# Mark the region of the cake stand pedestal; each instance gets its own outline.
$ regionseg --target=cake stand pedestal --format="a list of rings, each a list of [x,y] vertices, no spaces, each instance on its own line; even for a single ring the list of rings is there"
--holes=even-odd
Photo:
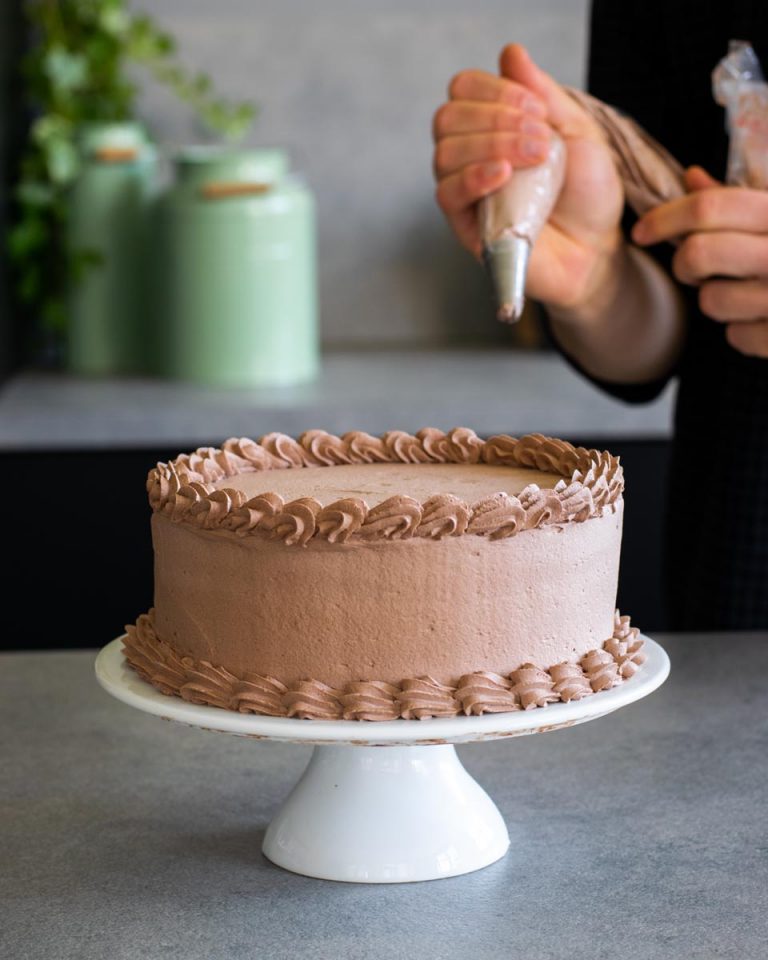
[[[96,658],[96,675],[103,688],[118,699],[145,712],[185,724],[256,739],[313,744],[315,748],[305,771],[266,831],[262,852],[275,864],[307,876],[350,882],[403,882],[444,878],[474,871],[501,859],[510,845],[504,820],[489,796],[462,766],[453,745],[557,730],[601,717],[650,694],[666,680],[670,662],[662,647],[645,637],[647,660],[631,679],[611,690],[569,703],[556,703],[541,709],[475,717],[380,722],[303,720],[242,714],[190,703],[160,693],[128,667],[121,652],[122,636],[105,647]]]

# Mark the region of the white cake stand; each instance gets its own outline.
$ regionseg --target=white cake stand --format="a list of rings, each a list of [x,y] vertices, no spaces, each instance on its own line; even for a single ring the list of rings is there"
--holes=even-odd
[[[646,662],[631,679],[615,688],[580,700],[526,711],[475,717],[382,722],[305,720],[256,716],[193,704],[161,694],[129,668],[121,652],[122,636],[101,650],[95,664],[97,679],[106,691],[127,704],[148,713],[184,724],[256,739],[314,744],[315,748],[304,773],[271,822],[263,842],[263,853],[277,865],[307,876],[350,882],[403,882],[444,878],[477,870],[499,860],[510,846],[506,825],[492,800],[462,766],[453,745],[557,730],[600,717],[653,693],[669,674],[669,657],[657,643],[645,637]]]

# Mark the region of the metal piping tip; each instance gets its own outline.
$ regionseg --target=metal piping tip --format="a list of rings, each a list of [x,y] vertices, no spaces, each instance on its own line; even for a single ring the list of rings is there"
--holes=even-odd
[[[509,232],[505,234],[484,249],[485,264],[491,275],[495,291],[498,308],[497,316],[502,322],[513,323],[518,321],[523,312],[525,284],[531,249],[531,244],[526,238]]]

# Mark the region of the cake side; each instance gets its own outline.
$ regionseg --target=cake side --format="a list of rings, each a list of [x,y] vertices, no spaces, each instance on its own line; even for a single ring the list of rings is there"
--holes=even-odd
[[[255,672],[276,677],[288,685],[310,677],[335,688],[347,681],[374,679],[396,684],[406,677],[428,675],[443,684],[454,685],[461,675],[479,670],[507,674],[530,660],[541,666],[579,659],[611,637],[617,585],[622,513],[621,500],[610,514],[583,522],[544,527],[507,538],[453,537],[438,541],[416,537],[394,542],[311,542],[302,550],[288,549],[282,543],[174,524],[157,513],[152,519],[155,560],[155,625],[158,635],[181,655],[216,663],[235,675]]]

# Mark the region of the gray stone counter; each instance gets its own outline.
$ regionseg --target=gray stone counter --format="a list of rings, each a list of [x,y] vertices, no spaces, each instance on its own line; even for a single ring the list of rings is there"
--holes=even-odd
[[[89,380],[53,375],[29,374],[12,379],[0,393],[0,451],[170,447],[180,449],[219,442],[232,435],[255,437],[274,430],[294,435],[316,426],[338,434],[354,428],[377,434],[395,428],[413,431],[427,425],[447,430],[455,426],[470,426],[480,434],[537,432],[567,438],[665,438],[670,432],[673,387],[652,404],[632,407],[603,394],[570,369],[558,355],[514,352],[485,350],[349,352],[325,355],[321,377],[312,384],[289,388],[252,390],[224,390],[158,380]]]
[[[95,685],[92,652],[4,655],[0,659],[0,718],[3,732],[0,789],[0,956],[28,960],[218,960],[307,958],[369,960],[384,958],[525,960],[758,960],[764,956],[768,929],[768,634],[658,637],[672,657],[672,676],[659,692],[612,715],[569,730],[460,748],[463,763],[495,799],[510,828],[512,848],[504,859],[479,872],[447,880],[392,886],[347,885],[295,876],[270,865],[259,853],[263,829],[307,761],[307,747],[259,743],[162,722],[116,702]]]

